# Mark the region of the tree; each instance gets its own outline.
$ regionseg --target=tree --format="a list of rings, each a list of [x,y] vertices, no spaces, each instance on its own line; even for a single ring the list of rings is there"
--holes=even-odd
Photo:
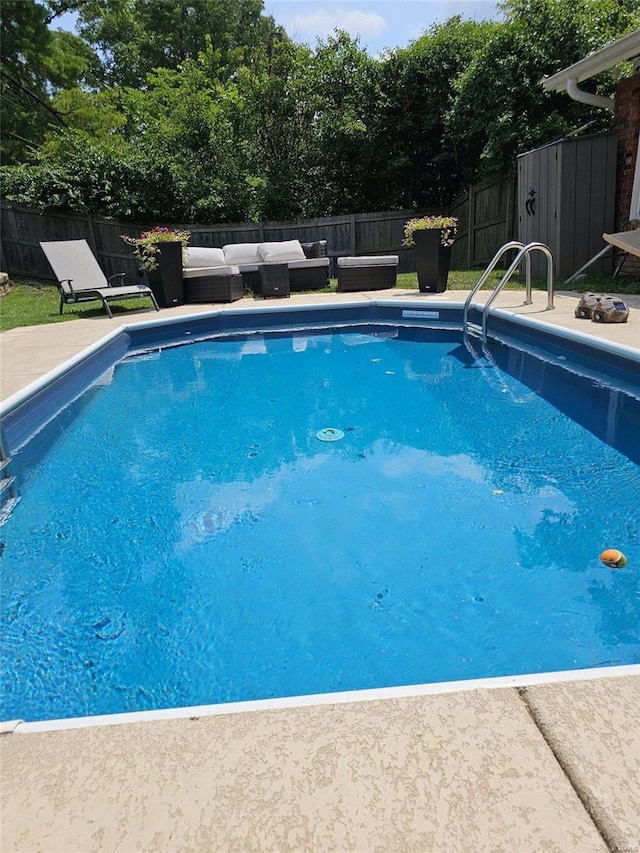
[[[48,128],[52,126],[64,126],[66,122],[65,114],[55,107],[51,99],[55,92],[65,87],[74,85],[91,62],[92,51],[74,35],[62,32],[52,32],[47,27],[53,13],[52,7],[32,0],[3,0],[0,10],[0,32],[2,43],[2,61],[0,65],[0,100],[2,136],[2,163],[8,164],[22,161],[40,145]]]
[[[244,66],[236,76],[235,103],[229,102],[228,121],[233,127],[238,150],[243,159],[246,178],[253,192],[253,218],[281,219],[309,215],[308,201],[309,197],[308,178],[309,152],[314,132],[313,125],[316,94],[313,88],[311,73],[313,58],[310,49],[292,43],[287,37],[273,36],[266,54],[250,67]]]
[[[456,84],[456,96],[447,117],[446,130],[457,149],[465,178],[470,183],[487,174],[515,170],[517,154],[558,138],[590,121],[595,129],[610,127],[611,117],[602,110],[574,101],[565,95],[545,93],[541,85],[541,79],[577,61],[593,50],[637,27],[640,22],[640,0],[625,0],[624,5],[615,0],[509,0],[503,5],[507,19],[471,62]],[[610,94],[614,88],[612,78],[605,76],[600,90]]]
[[[382,161],[375,128],[380,96],[380,63],[372,59],[360,45],[358,39],[353,39],[343,31],[338,31],[317,46],[311,67],[310,90],[313,94],[313,117],[310,127],[308,182],[312,208],[315,215],[327,215],[367,209],[378,191],[377,178]]]
[[[169,164],[150,161],[143,153],[125,144],[109,145],[89,140],[85,134],[66,129],[61,132],[57,141],[64,153],[64,157],[53,160],[45,148],[36,154],[33,163],[3,168],[3,191],[6,198],[41,210],[54,209],[97,214],[118,219],[179,221],[184,205]]]
[[[593,118],[596,127],[608,127],[608,114],[543,90],[540,80],[640,24],[640,0],[506,0],[504,23],[476,23],[455,18],[429,30],[413,44],[374,60],[348,34],[339,31],[313,49],[293,44],[263,11],[260,0],[6,0],[2,3],[3,67],[3,152],[6,164],[28,161],[24,147],[31,147],[33,165],[2,169],[6,197],[37,205],[88,211],[121,217],[183,222],[281,219],[399,207],[445,207],[465,184],[491,172],[514,170],[517,152],[557,138]],[[78,10],[83,38],[47,30],[47,20],[70,4]],[[613,91],[613,79],[603,74],[597,81],[603,94]]]
[[[464,21],[458,16],[432,28],[405,49],[398,49],[390,55],[383,69],[383,98],[380,106],[379,127],[380,142],[385,139],[384,148],[386,157],[385,176],[382,182],[387,199],[400,206],[446,206],[464,187],[464,176],[461,170],[457,149],[447,132],[446,118],[457,97],[457,81],[486,43],[496,36],[501,25],[495,23]]]
[[[270,35],[276,28],[272,18],[262,15],[263,0],[110,0],[107,5],[101,0],[85,0],[78,8],[80,35],[98,50],[103,62],[92,83],[98,87],[111,86],[145,87],[148,73],[158,68],[176,69],[187,60],[195,61],[201,52],[211,49],[217,53],[220,66],[232,68],[248,61],[255,52],[264,49]]]
[[[245,219],[251,206],[251,186],[246,180],[246,155],[242,140],[238,138],[235,114],[243,108],[236,86],[231,82],[224,86],[208,75],[205,61],[186,62],[179,71],[159,69],[149,77],[146,90],[126,89],[122,99],[122,106],[127,119],[123,132],[129,143],[143,153],[148,162],[165,164],[170,171],[181,202],[181,221],[217,221]]]

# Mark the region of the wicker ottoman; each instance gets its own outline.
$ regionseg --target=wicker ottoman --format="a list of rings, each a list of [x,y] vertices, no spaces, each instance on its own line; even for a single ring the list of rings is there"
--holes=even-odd
[[[262,298],[273,297],[290,297],[289,267],[287,263],[265,263],[260,266],[259,272],[260,278],[261,292]]]
[[[233,302],[244,297],[244,289],[242,277],[236,267],[220,267],[218,268],[183,268],[184,302],[187,304]]]
[[[397,278],[398,256],[362,256],[358,257],[343,257],[337,259],[338,275],[338,292],[347,292],[386,289],[395,287]]]

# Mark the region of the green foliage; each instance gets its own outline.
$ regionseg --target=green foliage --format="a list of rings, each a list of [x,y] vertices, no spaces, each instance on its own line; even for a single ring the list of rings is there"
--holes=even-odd
[[[51,162],[45,150],[38,154],[33,165],[0,168],[3,196],[16,202],[42,210],[57,209],[96,214],[123,219],[180,219],[176,215],[182,208],[178,190],[168,163],[151,161],[135,149],[123,146],[117,150],[97,143],[90,143],[86,136],[75,131],[63,131],[56,140],[60,150],[64,152],[63,162]]]
[[[39,147],[49,127],[66,125],[65,116],[52,103],[51,96],[57,89],[73,85],[91,61],[92,50],[73,34],[49,31],[47,24],[51,10],[49,5],[29,0],[3,0],[1,7],[0,30],[2,45],[2,61],[0,65],[0,124],[2,128],[1,156],[4,165],[23,162]]]
[[[262,16],[262,0],[130,0],[109,0],[108,5],[101,0],[87,0],[79,6],[80,32],[84,39],[101,52],[102,64],[93,81],[95,85],[144,87],[148,74],[159,68],[178,69],[184,62],[196,60],[202,52],[216,53],[218,67],[228,66],[230,70],[250,60],[253,54],[264,49],[272,32],[277,30],[272,19]]]
[[[546,93],[541,86],[542,79],[575,62],[640,24],[640,0],[626,0],[625,5],[613,0],[508,0],[502,5],[506,20],[475,56],[456,82],[456,94],[445,119],[446,132],[461,155],[460,165],[465,182],[472,182],[486,175],[515,170],[517,154],[554,140],[590,122],[593,130],[610,128],[611,116],[602,110],[572,100],[565,94]],[[611,76],[604,76],[601,94],[613,94]]]
[[[456,83],[474,58],[500,29],[498,24],[484,22],[478,23],[453,17],[444,24],[435,26],[405,49],[398,50],[391,54],[383,69],[383,83],[384,99],[382,103],[381,138],[386,135],[385,146],[388,156],[387,179],[384,183],[385,191],[399,207],[446,205],[463,190],[464,180],[460,166],[464,145],[453,144],[446,127],[446,117],[457,96]]]
[[[309,87],[312,95],[313,121],[309,129],[311,140],[307,143],[310,162],[307,170],[313,215],[329,215],[368,209],[378,192],[377,178],[383,157],[378,142],[377,116],[381,94],[380,87],[380,63],[370,58],[358,41],[338,30],[336,34],[317,46],[311,67]]]
[[[90,93],[78,85],[58,91],[52,98],[51,104],[64,117],[66,127],[85,132],[91,140],[99,141],[106,146],[110,139],[114,146],[118,146],[118,136],[127,121],[121,107],[122,93],[115,90],[106,90],[99,93]],[[64,150],[60,143],[60,136],[57,128],[49,130],[41,147],[53,160],[64,160]]]
[[[233,99],[225,102],[226,115],[229,126],[233,128],[235,142],[247,187],[253,190],[250,219],[279,219],[309,215],[306,204],[305,175],[314,133],[313,129],[315,94],[310,75],[312,55],[306,47],[296,46],[286,38],[274,38],[268,53],[253,68],[243,67],[238,75]]]
[[[541,89],[540,80],[640,24],[640,0],[505,0],[503,23],[463,21],[459,16],[432,28],[406,48],[372,60],[355,39],[340,31],[312,48],[292,43],[264,12],[261,0],[2,0],[3,193],[9,199],[41,209],[58,208],[128,219],[182,222],[284,219],[393,208],[445,208],[469,183],[490,174],[514,170],[518,152],[549,142],[590,121],[594,129],[610,127],[610,114]],[[47,29],[47,19],[69,5],[78,9],[80,37]],[[612,75],[598,75],[598,91],[610,95],[614,85]]]

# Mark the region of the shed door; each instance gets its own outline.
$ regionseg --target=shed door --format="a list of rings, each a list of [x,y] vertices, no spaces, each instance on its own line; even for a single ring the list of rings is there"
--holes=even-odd
[[[519,235],[520,241],[526,243],[537,241],[549,246],[555,258],[557,245],[556,227],[557,211],[558,174],[557,145],[550,145],[520,156],[518,161]],[[537,277],[546,277],[546,259],[539,251],[531,255],[533,275]]]

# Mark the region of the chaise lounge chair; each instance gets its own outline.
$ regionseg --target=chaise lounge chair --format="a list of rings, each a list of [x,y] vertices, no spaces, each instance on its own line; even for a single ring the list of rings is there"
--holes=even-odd
[[[62,314],[64,305],[88,301],[101,300],[109,318],[113,318],[108,300],[119,300],[137,297],[150,297],[157,312],[159,308],[151,289],[144,285],[112,286],[110,282],[115,278],[123,277],[125,273],[119,273],[107,279],[85,239],[68,241],[39,242],[56,276],[60,297],[60,314]]]

